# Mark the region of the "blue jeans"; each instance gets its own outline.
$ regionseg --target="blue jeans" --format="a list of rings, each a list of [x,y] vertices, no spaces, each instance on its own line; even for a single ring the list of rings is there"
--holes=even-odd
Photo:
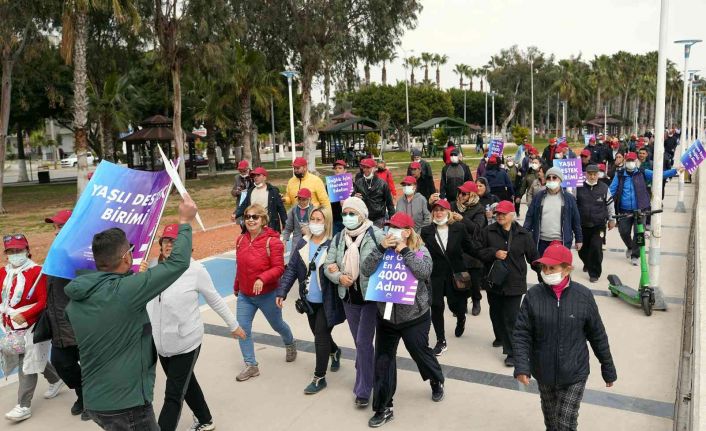
[[[159,427],[155,419],[153,408],[151,404],[113,411],[88,411],[89,417],[104,430],[113,431],[159,431]]]
[[[238,295],[236,310],[236,317],[238,322],[247,335],[245,339],[239,339],[239,343],[245,364],[254,366],[258,365],[255,356],[254,343],[252,337],[252,322],[258,309],[262,312],[270,325],[282,338],[285,345],[290,345],[294,343],[294,338],[290,328],[286,322],[284,322],[281,309],[277,307],[275,301],[277,292],[273,291],[269,293],[253,296],[247,296],[243,294]]]

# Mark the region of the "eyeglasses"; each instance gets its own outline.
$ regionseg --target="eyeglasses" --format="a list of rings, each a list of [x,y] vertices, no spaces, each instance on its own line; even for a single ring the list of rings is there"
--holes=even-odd
[[[260,215],[254,214],[246,214],[244,217],[245,220],[258,220],[260,217]]]
[[[559,180],[560,178],[554,175],[550,175],[545,177],[547,178],[545,179],[550,180]]]
[[[358,215],[357,213],[353,212],[342,212],[342,216],[353,216],[357,217]]]
[[[22,234],[21,234],[17,233],[19,234],[15,234],[5,235],[3,238],[3,242],[7,242],[13,239],[20,240],[26,240],[26,237]]]
[[[128,250],[125,251],[121,257],[121,259],[125,257],[125,256],[128,252],[132,253],[135,247],[134,244],[129,244],[129,246]]]

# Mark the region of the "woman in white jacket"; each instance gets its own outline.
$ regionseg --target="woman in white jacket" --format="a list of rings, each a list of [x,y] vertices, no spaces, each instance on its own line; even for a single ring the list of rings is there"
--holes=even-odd
[[[245,334],[232,313],[216,290],[208,273],[202,264],[192,259],[189,269],[172,285],[149,303],[147,307],[152,326],[153,337],[162,367],[167,377],[164,404],[160,413],[158,423],[162,431],[172,431],[176,429],[184,400],[194,413],[194,423],[191,430],[203,431],[215,429],[211,415],[193,370],[200,351],[204,332],[204,328],[199,307],[199,294],[203,295],[207,303],[224,320],[234,338],[245,338]],[[177,238],[178,225],[167,225],[160,240],[160,257],[149,262],[149,266],[155,266],[171,254],[173,241]],[[143,263],[143,269],[148,266]]]

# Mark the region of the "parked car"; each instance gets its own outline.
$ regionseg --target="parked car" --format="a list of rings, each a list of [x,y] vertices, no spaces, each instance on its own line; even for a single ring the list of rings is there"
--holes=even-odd
[[[195,155],[193,164],[197,169],[200,168],[207,168],[208,166],[208,159],[200,155]],[[190,168],[192,164],[192,160],[188,159],[186,160],[185,161],[185,167]]]
[[[78,162],[78,158],[76,154],[72,153],[65,158],[60,161],[62,167],[76,167]],[[94,163],[95,158],[93,154],[89,152],[87,155],[87,162],[89,165]]]

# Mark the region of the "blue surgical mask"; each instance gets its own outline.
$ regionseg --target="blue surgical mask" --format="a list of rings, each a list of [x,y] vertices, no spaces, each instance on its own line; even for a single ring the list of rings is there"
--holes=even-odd
[[[343,215],[342,218],[342,222],[345,227],[350,230],[354,230],[356,228],[361,224],[357,215]]]

